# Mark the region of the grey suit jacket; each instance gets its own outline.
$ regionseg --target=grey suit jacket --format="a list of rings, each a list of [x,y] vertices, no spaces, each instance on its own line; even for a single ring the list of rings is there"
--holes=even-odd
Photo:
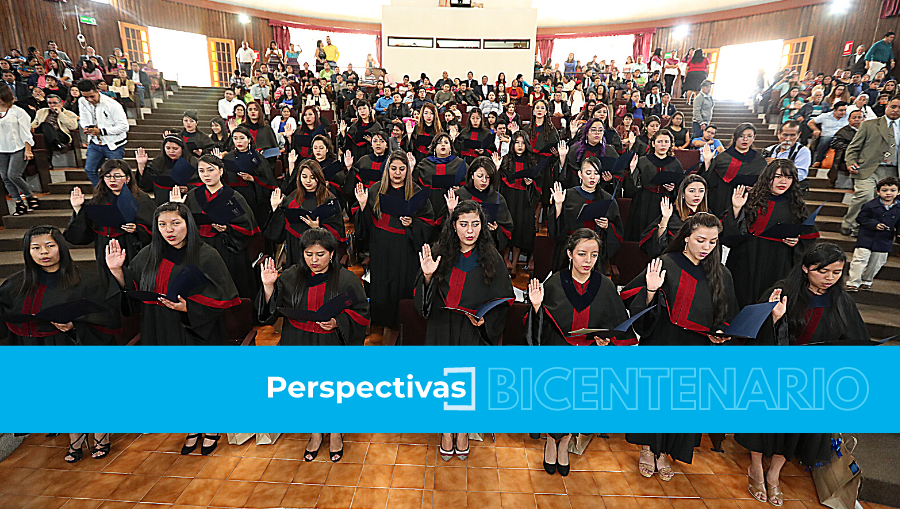
[[[853,179],[870,177],[885,158],[885,154],[889,152],[888,161],[893,161],[897,148],[892,131],[889,127],[889,120],[883,116],[876,119],[865,121],[860,125],[859,129],[847,148],[845,154],[845,161],[848,167],[855,164],[859,166],[859,174],[850,174]]]

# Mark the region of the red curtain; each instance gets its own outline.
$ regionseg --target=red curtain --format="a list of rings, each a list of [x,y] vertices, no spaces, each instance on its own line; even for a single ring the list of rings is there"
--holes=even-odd
[[[377,34],[375,38],[376,50],[376,58],[378,65],[383,67],[382,58],[382,36]]]
[[[883,18],[882,19],[900,15],[900,0],[884,0],[880,14],[879,18]]]
[[[547,61],[551,56],[554,45],[554,39],[547,38],[549,39],[538,39],[537,44],[541,61],[545,65]]]
[[[652,32],[634,33],[633,53],[632,57],[637,61],[638,56],[643,56],[645,62],[649,61],[652,39]]]
[[[273,40],[275,41],[278,48],[285,52],[289,49],[290,41],[291,43],[289,31],[287,27],[279,26],[272,26],[273,34]]]

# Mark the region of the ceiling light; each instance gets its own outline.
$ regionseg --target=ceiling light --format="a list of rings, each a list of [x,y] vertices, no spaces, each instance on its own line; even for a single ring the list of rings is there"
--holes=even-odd
[[[833,0],[833,1],[829,10],[831,14],[843,14],[849,12],[851,0]]]
[[[679,25],[674,28],[672,35],[674,39],[682,39],[688,35],[689,29],[689,25]]]
[[[247,15],[245,14],[240,14],[238,17],[240,23],[243,24],[247,24],[251,22],[251,18]]]

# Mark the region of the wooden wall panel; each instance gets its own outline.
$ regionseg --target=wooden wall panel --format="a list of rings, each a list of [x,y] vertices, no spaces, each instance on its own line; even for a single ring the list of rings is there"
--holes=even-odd
[[[81,25],[81,31],[85,35],[87,44],[94,47],[98,54],[111,55],[114,47],[121,47],[118,21],[201,34],[213,37],[232,39],[239,45],[245,38],[252,47],[263,54],[272,38],[272,31],[267,19],[252,16],[249,24],[241,24],[235,14],[163,0],[111,0],[110,5],[89,0],[70,0],[66,3],[59,3],[46,0],[0,0],[0,19],[12,20],[0,33],[0,48],[6,56],[10,48],[15,47],[25,52],[28,46],[34,46],[44,51],[47,39],[56,40],[59,46],[73,58],[84,53],[77,40],[78,28],[76,13],[97,17],[97,26]]]
[[[858,0],[852,4],[852,11],[841,16],[829,13],[830,4],[826,3],[775,12],[725,20],[690,25],[689,35],[681,40],[676,40],[671,36],[675,27],[659,28],[654,36],[653,47],[661,47],[666,50],[677,49],[681,55],[690,47],[715,47],[776,39],[791,39],[808,36],[815,36],[809,63],[810,70],[832,73],[838,67],[846,65],[847,57],[841,56],[843,45],[846,40],[854,40],[856,45],[862,44],[868,47],[889,30],[897,30],[898,18],[878,19],[882,0]],[[895,68],[894,76],[900,76]],[[895,53],[900,46],[895,44]]]

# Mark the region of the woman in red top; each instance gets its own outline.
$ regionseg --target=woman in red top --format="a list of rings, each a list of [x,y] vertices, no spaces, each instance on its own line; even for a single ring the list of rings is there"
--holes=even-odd
[[[700,90],[700,84],[708,78],[709,63],[709,59],[705,57],[701,49],[696,49],[690,61],[687,64],[687,71],[683,86],[689,105],[694,94]]]

